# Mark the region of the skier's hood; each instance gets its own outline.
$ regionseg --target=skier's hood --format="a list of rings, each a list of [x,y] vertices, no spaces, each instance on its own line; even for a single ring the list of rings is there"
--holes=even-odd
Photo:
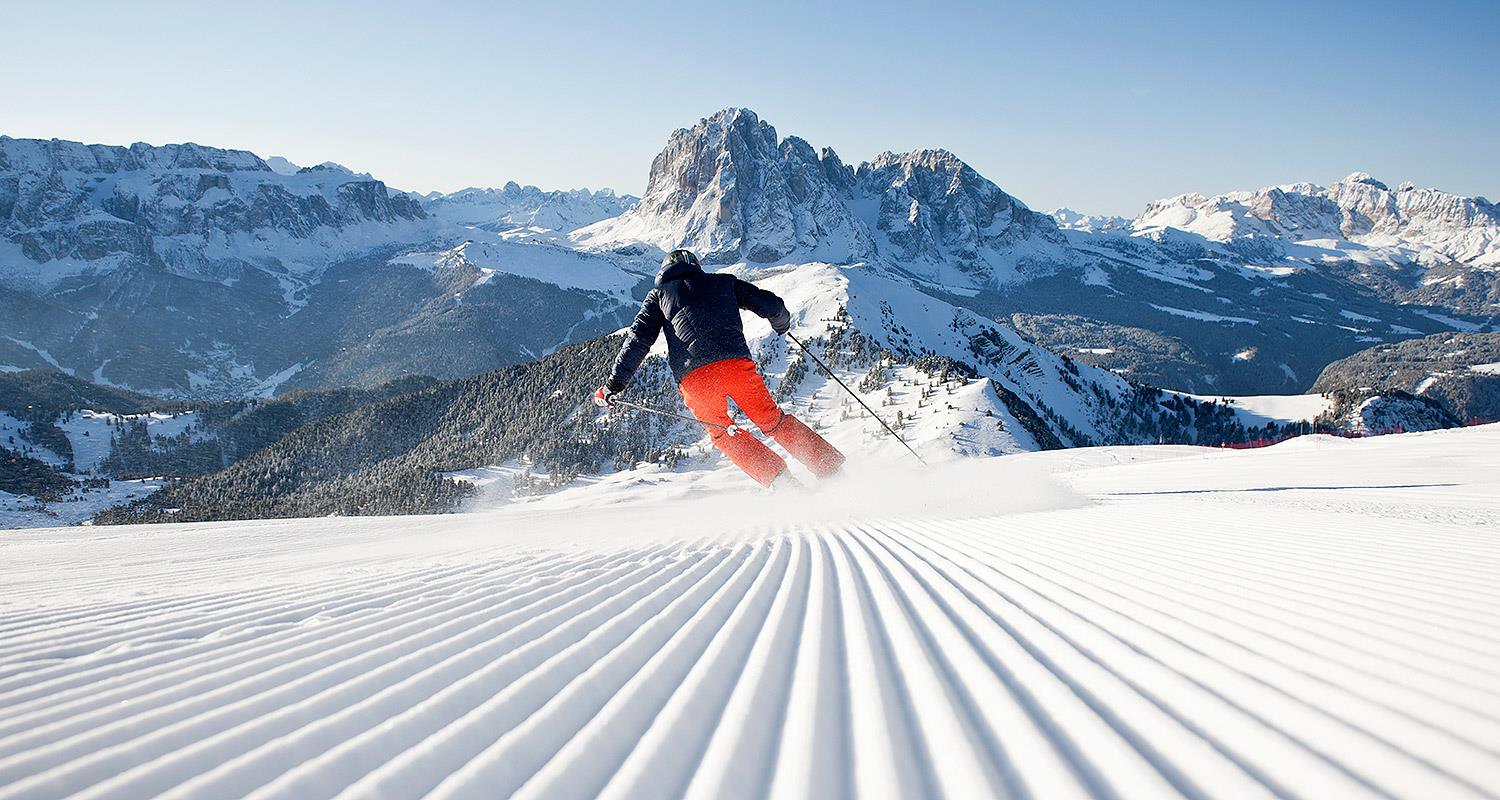
[[[687,262],[677,262],[663,267],[658,272],[655,278],[655,284],[658,288],[671,281],[704,274],[701,267]]]

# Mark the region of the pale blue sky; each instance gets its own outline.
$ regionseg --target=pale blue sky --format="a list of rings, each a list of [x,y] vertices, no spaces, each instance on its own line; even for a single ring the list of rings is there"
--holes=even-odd
[[[857,163],[885,150],[945,147],[1033,207],[1133,215],[1149,200],[1189,191],[1212,193],[1298,180],[1333,181],[1359,168],[1393,184],[1405,180],[1467,194],[1500,195],[1500,99],[1493,59],[1500,46],[1500,2],[1009,3],[855,3],[811,9],[794,2],[685,3],[608,1],[584,3],[9,3],[0,13],[0,134],[109,143],[194,141],[315,163],[332,159],[406,189],[448,190],[515,180],[551,188],[585,186],[642,192],[650,162],[671,131],[729,105],[750,107],[778,128]]]

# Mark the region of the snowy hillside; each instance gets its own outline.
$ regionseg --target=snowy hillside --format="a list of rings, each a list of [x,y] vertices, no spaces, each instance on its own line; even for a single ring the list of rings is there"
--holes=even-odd
[[[178,482],[142,504],[106,513],[99,521],[111,523],[358,514],[436,513],[453,509],[468,494],[545,493],[580,481],[631,480],[640,473],[680,472],[694,481],[725,470],[742,485],[749,480],[726,465],[699,426],[628,410],[602,415],[588,399],[620,349],[619,339],[609,337],[558,347],[529,364],[430,385],[289,433],[273,447],[217,472]],[[784,297],[793,311],[793,335],[916,448],[932,457],[989,456],[1100,444],[1220,444],[1281,437],[1291,432],[1276,415],[1246,416],[1220,397],[1204,401],[1142,385],[1047,350],[1017,332],[869,268],[815,264],[728,268]],[[746,332],[775,399],[856,459],[905,451],[790,338],[775,337],[765,321],[746,314]],[[672,413],[687,413],[666,368],[658,350],[623,399]],[[413,263],[438,271],[477,269],[499,281],[493,248],[473,242],[443,254],[425,254]],[[594,258],[557,248],[553,262],[514,264],[579,270],[567,259]],[[543,253],[543,248],[504,243],[518,255]],[[477,289],[454,297],[467,309]]]
[[[104,515],[107,522],[381,513],[428,513],[448,509],[465,487],[435,484],[415,493],[402,488],[441,475],[477,481],[484,495],[517,482],[536,492],[589,481],[627,482],[667,469],[690,483],[746,480],[723,462],[698,428],[622,412],[600,419],[585,395],[606,373],[619,344],[611,340],[562,348],[578,331],[559,328],[544,348],[526,354],[540,360],[513,370],[432,386],[423,383],[411,396],[390,396],[367,408],[340,407],[336,418],[308,432],[277,426],[276,438],[254,441],[255,448],[205,449],[185,472],[141,466],[128,476],[189,476],[143,506]],[[1238,442],[1304,432],[1302,422],[1332,410],[1327,398],[1187,396],[1136,384],[1042,348],[1008,328],[869,268],[813,263],[729,268],[783,296],[795,311],[794,332],[909,441],[929,457],[1002,455],[1061,447],[1114,444]],[[504,303],[505,279],[552,281],[621,311],[612,316],[583,314],[593,326],[618,327],[634,304],[627,293],[645,277],[599,255],[508,241],[471,241],[450,250],[402,256],[392,265],[429,272],[434,281],[455,287],[438,322],[447,325],[456,313],[490,314]],[[777,399],[856,458],[903,452],[894,440],[790,341],[773,336],[765,321],[746,316],[753,347]],[[1449,416],[1363,399],[1339,410],[1346,427],[1423,429],[1458,424]],[[676,393],[659,368],[626,395],[633,401],[683,413]],[[23,495],[8,502],[7,526],[48,524],[46,513],[83,511],[84,506],[42,505]],[[236,465],[234,457],[274,442],[277,448]],[[467,352],[449,352],[446,367],[465,363]],[[142,464],[182,464],[142,453]],[[533,318],[525,319],[534,337],[547,331]]]
[[[1321,394],[1285,395],[1222,397],[1187,395],[1202,402],[1227,402],[1231,404],[1237,417],[1247,424],[1263,424],[1268,421],[1283,422],[1305,422],[1313,420],[1330,409],[1332,404],[1329,398]]]
[[[500,274],[524,278],[564,288],[596,292],[623,303],[630,302],[630,290],[644,281],[648,281],[654,271],[652,265],[640,264],[631,268],[618,261],[554,246],[533,246],[494,238],[467,241],[453,248],[430,252],[418,251],[391,259],[390,264],[409,266],[434,273],[476,271],[478,275],[453,297],[461,300],[464,293],[487,284]]]
[[[148,442],[161,438],[188,444],[203,439],[195,412],[178,413],[117,414],[85,410],[57,418],[55,428],[63,438],[55,441],[34,435],[32,425],[0,411],[0,451],[9,450],[43,463],[74,484],[49,501],[41,501],[36,495],[0,490],[0,528],[9,529],[81,524],[104,509],[146,497],[166,483],[160,476],[109,479],[108,458],[114,454],[114,443],[126,427],[137,428]]]
[[[955,464],[930,474],[889,470],[886,479],[801,498],[667,498],[639,490],[626,505],[519,509],[454,517],[292,520],[224,525],[39,531],[0,539],[9,589],[0,599],[0,797],[844,797],[1487,797],[1500,780],[1500,656],[1492,640],[1500,602],[1491,588],[1500,558],[1492,532],[1500,518],[1500,429],[1492,427],[1356,441],[1309,439],[1249,453],[1176,447],[1073,450]]]
[[[742,270],[741,275],[785,298],[794,312],[794,334],[836,339],[836,351],[846,351],[834,360],[846,384],[866,386],[865,399],[892,417],[898,411],[916,439],[929,441],[934,448],[974,455],[991,455],[1103,443],[1141,443],[1157,441],[1163,418],[1173,413],[1154,390],[1134,385],[1110,372],[1078,364],[1022,338],[1013,330],[867,269],[845,269],[823,263]],[[758,344],[764,366],[782,395],[818,426],[837,428],[843,422],[860,429],[867,446],[888,446],[878,427],[792,347],[773,335],[766,323],[755,319],[746,333]],[[908,365],[936,356],[969,366],[980,381],[970,388],[967,379],[955,386],[945,379],[932,386]],[[859,359],[859,353],[892,352],[894,359]],[[1190,428],[1195,413],[1189,412],[1182,420]]]

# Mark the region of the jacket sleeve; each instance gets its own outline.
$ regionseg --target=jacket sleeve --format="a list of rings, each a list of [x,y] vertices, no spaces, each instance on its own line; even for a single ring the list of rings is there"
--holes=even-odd
[[[783,300],[775,294],[767,290],[761,289],[746,281],[735,278],[735,293],[738,306],[768,320],[777,334],[785,334],[791,327],[791,316]]]
[[[609,382],[622,388],[628,385],[657,338],[665,321],[658,300],[658,292],[653,288],[646,296],[627,333],[620,352],[614,362]]]

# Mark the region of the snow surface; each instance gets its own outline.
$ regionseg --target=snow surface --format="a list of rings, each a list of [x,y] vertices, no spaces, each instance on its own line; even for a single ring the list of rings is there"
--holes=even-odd
[[[134,480],[110,480],[108,488],[87,488],[77,485],[57,502],[39,503],[35,497],[0,491],[0,530],[84,524],[104,509],[141,499],[161,488],[166,482],[160,478]],[[64,474],[77,482],[94,477],[110,453],[116,424],[145,422],[151,437],[173,437],[186,434],[195,439],[202,438],[196,412],[173,414],[154,412],[137,415],[118,415],[83,409],[65,419],[60,415],[54,422],[66,435],[73,451],[73,472]],[[30,424],[0,412],[0,447],[17,451],[57,468],[66,468],[68,460],[64,455],[21,438],[20,432]]]
[[[1495,374],[1500,375],[1500,361],[1494,363],[1478,364],[1472,365],[1468,368],[1472,371],[1489,374]]]
[[[157,478],[128,480],[111,480],[107,488],[92,488],[76,487],[64,495],[61,501],[42,504],[30,495],[18,495],[0,491],[0,530],[88,524],[95,515],[108,508],[133,502],[148,496],[164,486],[166,481]]]
[[[1262,426],[1268,422],[1293,422],[1310,421],[1333,407],[1333,399],[1322,394],[1242,396],[1201,395],[1173,392],[1204,402],[1229,402],[1240,422],[1247,426]]]
[[[300,520],[34,531],[0,536],[8,591],[0,596],[0,798],[37,797],[888,797],[1488,797],[1500,782],[1500,598],[1493,581],[1500,568],[1500,425],[1354,441],[1312,436],[1255,452],[1163,447],[1077,449],[948,464],[929,474],[887,466],[872,486],[850,481],[806,496],[720,493],[673,498],[637,489],[631,502],[597,506],[582,492],[568,509],[518,508],[456,516]]]

